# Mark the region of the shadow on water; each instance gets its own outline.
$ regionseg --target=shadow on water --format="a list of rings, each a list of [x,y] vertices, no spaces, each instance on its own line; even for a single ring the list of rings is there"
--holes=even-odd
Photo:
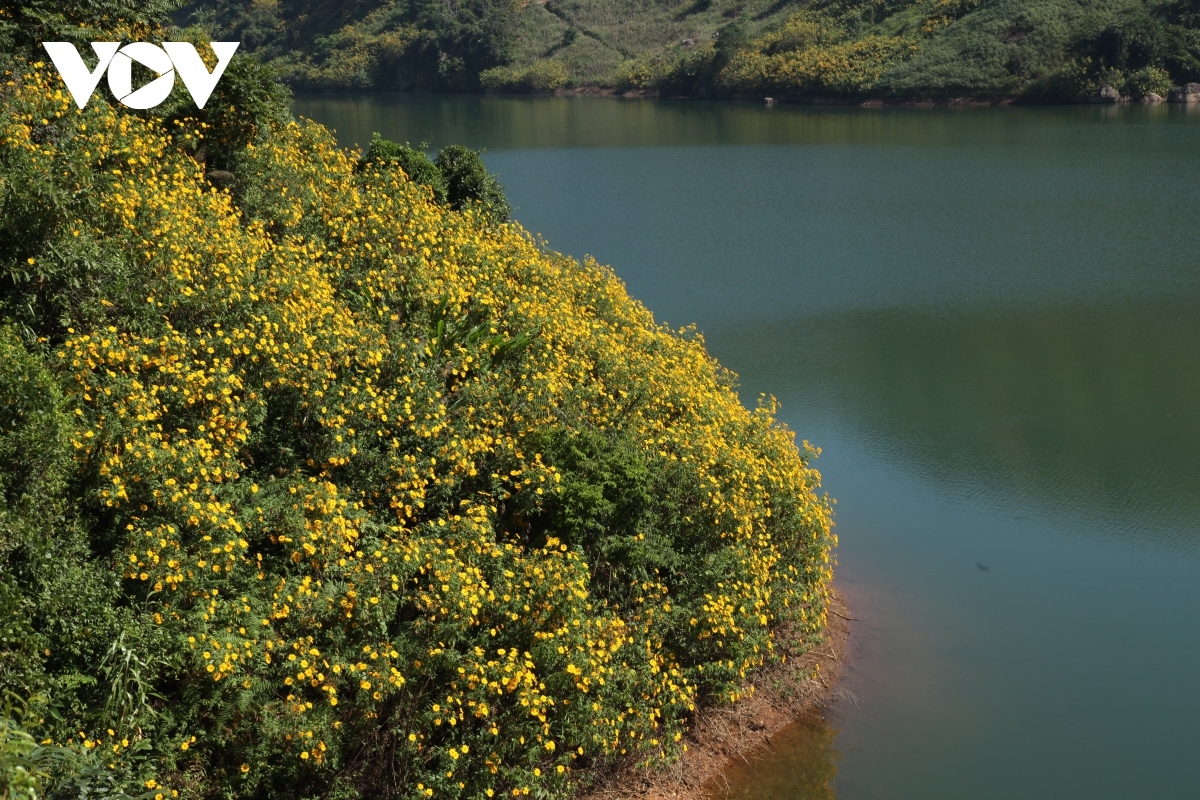
[[[1041,121],[1034,136],[1073,134],[1046,122],[1080,123],[1115,116],[1158,121],[1184,121],[1190,109],[1184,106],[1116,107],[1072,107],[1049,109],[932,109],[914,113],[908,109],[819,108],[800,106],[766,108],[756,104],[690,100],[666,101],[604,97],[552,97],[465,95],[452,97],[423,94],[376,93],[345,96],[330,94],[299,94],[294,103],[296,113],[335,128],[342,146],[367,145],[372,132],[417,143],[427,140],[434,149],[453,143],[492,150],[579,147],[612,147],[724,145],[867,145],[880,142],[934,148],[974,143],[1025,140],[1032,131],[1025,121],[1036,116]]]

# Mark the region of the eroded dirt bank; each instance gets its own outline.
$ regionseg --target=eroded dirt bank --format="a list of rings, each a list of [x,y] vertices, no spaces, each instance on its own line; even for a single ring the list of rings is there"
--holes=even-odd
[[[769,738],[804,714],[817,712],[831,700],[845,659],[852,615],[847,608],[843,597],[835,591],[824,640],[819,646],[793,658],[785,631],[777,639],[787,658],[784,662],[761,670],[751,679],[754,693],[732,705],[702,708],[686,739],[687,750],[676,763],[661,768],[643,769],[631,764],[618,769],[580,796],[580,800],[623,800],[637,798],[652,800],[700,800],[712,797],[718,791],[723,773],[735,759],[743,759],[769,743]]]

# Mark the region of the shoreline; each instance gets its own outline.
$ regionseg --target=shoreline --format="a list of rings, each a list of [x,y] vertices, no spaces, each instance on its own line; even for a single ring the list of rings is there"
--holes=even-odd
[[[851,617],[842,595],[835,588],[831,598],[829,618],[822,643],[793,659],[785,631],[779,643],[788,660],[760,669],[746,684],[754,688],[753,694],[728,706],[707,706],[700,708],[684,740],[688,748],[675,762],[646,769],[633,764],[620,765],[577,796],[578,800],[708,800],[718,792],[715,786],[735,760],[741,760],[770,743],[770,738],[805,714],[820,713],[832,700],[846,659]]]
[[[1020,95],[900,96],[839,97],[834,96],[796,95],[734,94],[724,95],[664,94],[658,90],[644,89],[617,89],[609,87],[585,86],[560,89],[550,92],[483,92],[483,94],[563,96],[596,96],[638,99],[687,100],[712,100],[777,105],[797,105],[831,107],[890,108],[1040,107],[1093,105],[1098,106],[1163,105],[1193,107],[1200,105],[1197,101],[1189,99],[1170,99],[1156,95],[1141,97],[1123,95],[1112,97],[1098,95],[1090,97],[1036,97]]]
[[[448,92],[433,90],[362,89],[356,90],[302,88],[292,86],[295,96],[336,96],[344,94],[397,95],[464,95],[488,97],[600,97],[628,99],[687,100],[750,103],[769,106],[784,105],[841,108],[976,108],[999,107],[1063,107],[1086,106],[1109,107],[1142,106],[1166,106],[1190,109],[1200,108],[1200,101],[1161,98],[1151,99],[1122,96],[1116,99],[1095,97],[1081,98],[1038,98],[1022,96],[975,96],[971,95],[927,97],[916,96],[838,97],[743,94],[702,96],[684,94],[676,95],[648,89],[622,89],[598,86],[573,87],[541,92],[525,91],[480,91]]]
[[[617,97],[635,99],[692,100],[712,100],[734,102],[841,107],[977,107],[1023,105],[1036,106],[1089,104],[1088,100],[1056,98],[1052,99],[1034,99],[1015,96],[897,97],[838,97],[741,94],[704,96],[687,94],[674,95],[648,89],[619,89],[608,87],[584,86],[539,93],[529,92],[483,92],[497,95],[588,96]]]
[[[970,95],[841,97],[814,95],[775,95],[751,94],[715,95],[672,95],[653,89],[613,89],[606,86],[578,86],[574,88],[542,92],[498,91],[468,93],[487,95],[565,97],[628,97],[634,100],[710,100],[749,103],[765,103],[769,106],[826,106],[852,108],[938,108],[1010,106],[1131,106],[1166,104],[1173,106],[1194,106],[1195,101],[1173,100],[1156,95],[1144,97],[1125,96],[1057,97],[1036,97],[1024,95]]]

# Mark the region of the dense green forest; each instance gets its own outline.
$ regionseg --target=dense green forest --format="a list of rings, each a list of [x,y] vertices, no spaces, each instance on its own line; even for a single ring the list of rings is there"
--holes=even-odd
[[[1200,80],[1200,0],[690,0],[356,0],[200,0],[181,15],[208,28],[214,37],[235,38],[278,68],[291,85],[306,89],[405,89],[551,91],[573,87],[597,87],[698,96],[765,95],[842,98],[1020,97],[1065,100],[1087,97],[1109,85],[1125,96],[1166,95],[1172,87]]]
[[[145,800],[568,797],[610,764],[673,759],[698,705],[738,700],[756,670],[821,641],[832,582],[832,508],[809,461],[817,454],[777,421],[770,397],[750,411],[696,332],[659,325],[608,268],[558,255],[511,220],[502,189],[474,151],[449,145],[432,160],[419,150],[375,137],[365,153],[340,149],[327,128],[291,118],[288,91],[254,58],[235,58],[202,112],[182,86],[151,112],[122,107],[103,86],[81,110],[41,52],[41,41],[204,41],[200,28],[170,28],[165,3],[40,0],[0,10],[0,748],[0,798]]]

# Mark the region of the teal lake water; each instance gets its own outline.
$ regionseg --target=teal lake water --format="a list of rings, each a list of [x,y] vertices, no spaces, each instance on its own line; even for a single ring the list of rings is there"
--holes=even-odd
[[[404,96],[298,97],[295,111],[336,128],[343,145],[366,144],[373,130],[395,140],[488,148],[484,158],[506,188],[516,219],[559,251],[608,263],[661,321],[698,324],[716,358],[740,375],[745,402],[767,392],[782,400],[782,420],[824,451],[817,463],[837,504],[838,582],[856,616],[842,695],[824,719],[803,720],[773,740],[773,753],[732,775],[731,796],[756,799],[1177,798],[1200,796],[1200,115],[1175,107],[930,110],[832,109],[614,99]]]

